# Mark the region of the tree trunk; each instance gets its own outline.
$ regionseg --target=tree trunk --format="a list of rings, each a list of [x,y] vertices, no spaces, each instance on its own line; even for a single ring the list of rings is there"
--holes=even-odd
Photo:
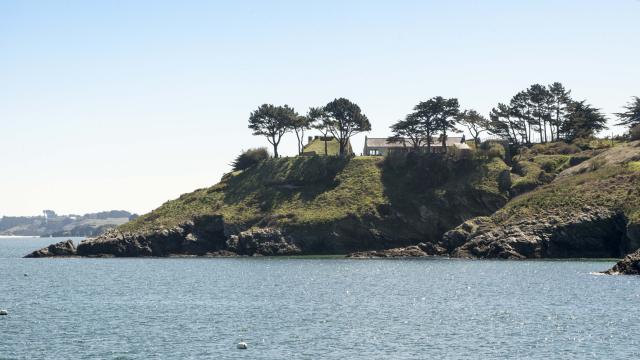
[[[447,151],[446,143],[447,137],[446,128],[443,129],[442,142],[441,140],[442,148],[442,153],[446,153]]]
[[[324,148],[325,156],[328,156],[328,146],[327,135],[324,135],[324,139],[323,137],[324,143]]]
[[[278,158],[279,157],[278,154],[277,147],[279,146],[275,143],[273,144],[274,154],[274,158]]]

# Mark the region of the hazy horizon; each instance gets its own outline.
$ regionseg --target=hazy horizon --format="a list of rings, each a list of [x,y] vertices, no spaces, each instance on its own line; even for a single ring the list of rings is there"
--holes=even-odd
[[[504,1],[399,1],[391,3],[372,1],[301,3],[296,1],[212,3],[204,1],[70,2],[16,1],[0,2],[0,130],[0,215],[39,215],[44,208],[63,214],[80,214],[118,209],[142,214],[181,194],[216,183],[242,149],[269,145],[263,137],[252,136],[246,124],[249,113],[264,103],[289,104],[301,113],[341,96],[357,103],[372,122],[373,131],[353,138],[354,151],[361,152],[364,136],[387,137],[389,125],[406,115],[417,102],[434,96],[457,97],[463,109],[473,108],[486,115],[499,102],[507,102],[516,92],[536,83],[563,82],[575,99],[588,101],[608,116],[610,125],[616,122],[613,115],[638,92],[640,73],[638,48],[640,0],[540,2],[527,3]],[[296,153],[295,134],[286,135],[280,150],[284,156]],[[622,133],[622,128],[612,127],[602,135]]]

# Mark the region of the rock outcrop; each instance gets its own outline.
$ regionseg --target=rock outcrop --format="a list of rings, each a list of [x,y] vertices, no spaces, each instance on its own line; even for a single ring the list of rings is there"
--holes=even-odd
[[[374,251],[355,252],[348,255],[349,258],[409,258],[433,256],[441,256],[447,254],[445,249],[437,245],[429,243],[419,243],[418,245],[405,247]]]
[[[257,254],[264,255],[295,255],[301,253],[301,249],[283,236],[280,230],[269,228],[258,228],[241,232],[236,235],[231,235],[227,241],[227,249],[240,255],[253,255]]]
[[[72,256],[77,255],[76,248],[72,240],[66,240],[49,246],[33,252],[25,256],[27,258],[57,257]]]
[[[637,251],[626,256],[610,269],[604,272],[605,274],[612,275],[640,275],[640,250]]]
[[[162,257],[174,255],[205,255],[218,252],[226,249],[226,238],[224,224],[221,216],[196,217],[196,219],[168,229],[138,233],[121,232],[117,230],[111,230],[98,237],[81,241],[77,248],[77,255],[93,257],[105,256],[126,257],[142,257],[149,256]]]
[[[474,219],[443,235],[443,242],[451,247],[458,245],[450,252],[453,257],[487,258],[519,259],[528,258],[563,258],[618,257],[634,249],[632,243],[626,235],[626,220],[624,216],[609,209],[588,207],[572,213],[558,214],[550,212],[538,214],[534,217],[523,218],[512,222],[494,223],[491,218]]]

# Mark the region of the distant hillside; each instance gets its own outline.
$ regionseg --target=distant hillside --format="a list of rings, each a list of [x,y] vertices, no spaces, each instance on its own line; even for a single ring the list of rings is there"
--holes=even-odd
[[[126,211],[116,210],[80,215],[59,215],[51,210],[44,210],[42,216],[20,217],[3,216],[0,220],[0,235],[31,236],[97,236],[109,229],[114,228],[136,218],[137,216]]]

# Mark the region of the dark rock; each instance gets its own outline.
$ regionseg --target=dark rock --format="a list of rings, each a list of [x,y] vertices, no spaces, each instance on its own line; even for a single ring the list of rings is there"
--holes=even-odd
[[[27,258],[39,258],[43,257],[66,256],[76,256],[76,248],[72,240],[66,240],[49,246],[33,252],[25,256]]]
[[[425,243],[424,244],[417,245],[400,248],[396,248],[377,251],[373,251],[355,252],[346,256],[352,258],[398,258],[421,257],[426,257],[431,255],[424,251],[422,247],[426,247]]]
[[[610,269],[604,272],[605,274],[614,275],[640,275],[640,250],[637,251],[626,256]]]
[[[206,216],[197,218],[193,221],[186,222],[176,227],[141,233],[128,233],[115,230],[109,231],[98,237],[81,241],[77,249],[77,254],[81,256],[103,256],[107,255],[119,257],[139,257],[152,256],[163,257],[173,255],[204,255],[208,253],[225,250],[226,246],[224,223],[221,216]]]
[[[457,257],[520,259],[527,258],[573,258],[616,257],[638,248],[638,244],[625,234],[630,233],[626,226],[626,217],[607,209],[586,207],[569,214],[539,213],[530,218],[514,219],[497,224],[487,218],[473,219],[444,234],[442,243],[449,249],[456,247],[451,250],[451,255]]]
[[[301,249],[296,245],[289,241],[279,230],[271,228],[258,228],[251,229],[229,237],[227,241],[227,246],[228,250],[241,255],[252,255],[256,254],[265,255],[295,255],[301,253]]]

